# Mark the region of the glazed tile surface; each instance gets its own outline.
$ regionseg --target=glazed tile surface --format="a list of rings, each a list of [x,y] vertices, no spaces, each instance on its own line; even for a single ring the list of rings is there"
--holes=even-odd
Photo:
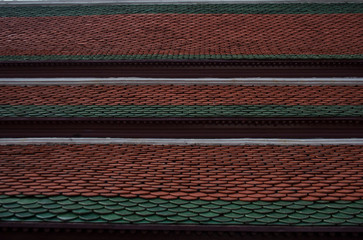
[[[346,3],[344,4],[232,4],[156,5],[82,6],[15,7],[0,7],[0,25],[2,29],[0,33],[0,61],[19,61],[66,60],[129,60],[152,59],[193,59],[197,60],[216,59],[361,59],[363,54],[362,23],[363,3]]]
[[[362,145],[288,146],[258,145],[236,146],[126,145],[108,144],[80,145],[64,144],[62,145],[32,145],[20,146],[16,145],[0,146],[0,181],[3,183],[0,188],[0,221],[88,222],[125,223],[209,224],[292,225],[363,225],[362,156]]]

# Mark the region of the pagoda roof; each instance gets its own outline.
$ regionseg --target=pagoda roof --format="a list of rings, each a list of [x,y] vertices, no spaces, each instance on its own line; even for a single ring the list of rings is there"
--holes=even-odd
[[[15,222],[39,221],[44,222],[100,223],[177,224],[260,225],[315,226],[361,226],[363,221],[362,180],[360,175],[362,166],[361,145],[335,144],[310,145],[309,143],[284,145],[174,145],[126,144],[48,144],[33,145],[30,140],[27,145],[1,145],[0,179],[3,183],[0,188],[1,220]]]
[[[362,23],[363,3],[296,3],[274,4],[129,4],[121,5],[21,6],[1,6],[0,11],[0,24],[2,28],[0,35],[0,61],[65,61],[142,60],[231,60],[254,59],[362,59]]]
[[[333,86],[329,85],[311,86],[254,86],[232,85],[157,85],[92,85],[70,86],[65,85],[51,86],[1,86],[2,94],[0,98],[0,118],[24,117],[31,118],[52,118],[57,117],[70,118],[74,117],[117,118],[182,118],[243,117],[247,118],[256,117],[362,117],[363,111],[362,86]]]

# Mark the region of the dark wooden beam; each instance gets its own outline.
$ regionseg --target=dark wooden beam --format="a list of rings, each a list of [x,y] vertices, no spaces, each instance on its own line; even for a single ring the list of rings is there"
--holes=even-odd
[[[181,240],[188,239],[194,240],[235,239],[260,240],[295,239],[302,240],[308,239],[313,240],[317,239],[322,240],[341,240],[345,239],[356,240],[361,239],[363,235],[363,231],[361,227],[355,227],[329,226],[325,227],[309,226],[253,226],[243,225],[239,226],[207,225],[170,225],[164,224],[160,225],[150,224],[108,224],[86,223],[31,223],[33,222],[10,223],[2,222],[0,225],[0,235],[5,239],[11,239],[15,240],[20,239],[38,239],[36,240],[51,239],[57,240],[64,239],[70,240],[117,239],[155,239],[160,240],[177,239]]]
[[[363,118],[2,118],[0,121],[0,137],[118,137],[131,138],[135,137],[142,138],[347,138],[358,138],[363,137]]]
[[[25,77],[29,78],[54,77],[142,77],[165,78],[187,78],[210,77],[223,78],[240,77],[363,77],[363,60],[326,60],[309,59],[305,60],[147,60],[129,61],[125,60],[121,61],[34,61],[12,62],[0,62],[0,78],[21,78]]]

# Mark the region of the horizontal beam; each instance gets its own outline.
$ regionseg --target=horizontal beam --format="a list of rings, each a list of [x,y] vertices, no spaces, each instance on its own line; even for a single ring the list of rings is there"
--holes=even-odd
[[[360,118],[19,118],[0,118],[0,137],[99,137],[132,138],[345,138],[350,137],[363,138],[363,120]]]
[[[127,230],[152,230],[161,231],[165,230],[176,231],[210,231],[214,232],[218,231],[241,232],[267,232],[271,233],[276,232],[301,232],[323,233],[327,232],[331,233],[348,232],[352,233],[354,232],[359,233],[363,232],[363,227],[347,226],[259,226],[237,225],[191,225],[185,224],[181,225],[159,224],[111,224],[89,223],[49,223],[44,222],[40,223],[28,222],[0,222],[0,228],[38,228],[39,230],[44,229],[56,228],[60,229],[64,228],[71,229],[91,229],[96,231],[100,229]]]
[[[295,60],[264,60],[259,60],[159,60],[148,60],[130,61],[126,60],[114,61],[44,61],[40,62],[34,61],[30,61],[0,62],[0,78],[92,78],[127,77],[152,78],[332,78],[356,78],[363,77],[363,60],[355,59],[350,60],[348,59],[326,59],[319,60],[315,59]]]
[[[172,138],[166,139],[131,138],[0,138],[0,145],[18,145],[41,144],[136,144],[159,145],[285,145],[339,145],[343,144],[354,145],[363,145],[363,138],[335,139],[274,139],[266,138],[252,139],[248,138],[234,139],[174,139]]]
[[[231,78],[188,78],[184,79],[166,78],[148,78],[126,77],[116,77],[112,78],[0,78],[0,85],[29,85],[33,86],[48,85],[92,85],[96,84],[109,85],[128,85],[132,84],[139,85],[167,84],[180,85],[206,85],[204,84],[213,85],[245,85],[249,86],[254,85],[273,86],[296,85],[344,85],[346,86],[363,85],[363,78]]]

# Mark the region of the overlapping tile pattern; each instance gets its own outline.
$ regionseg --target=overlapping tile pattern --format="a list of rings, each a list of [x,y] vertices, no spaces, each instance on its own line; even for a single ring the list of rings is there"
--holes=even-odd
[[[312,4],[290,3],[288,4],[203,4],[196,4],[192,5],[188,4],[140,4],[134,5],[130,4],[126,5],[95,5],[61,6],[43,6],[40,8],[37,6],[29,6],[23,7],[19,6],[13,7],[10,6],[1,8],[0,17],[34,17],[57,16],[107,15],[124,14],[205,14],[333,14],[356,13],[363,13],[363,4],[341,3],[320,4],[316,3]]]
[[[321,200],[328,201],[336,201],[340,200],[355,201],[363,198],[363,159],[362,146],[352,145],[296,146],[253,145],[239,146],[216,146],[146,145],[99,145],[52,145],[0,146],[1,157],[0,170],[0,193],[7,195],[54,195],[111,196],[171,199],[182,199],[187,200],[200,199],[204,200],[247,201],[296,201],[300,200],[313,201]]]
[[[231,85],[85,85],[81,86],[0,86],[0,105],[108,105],[160,105],[164,106],[173,105],[343,105],[363,105],[363,86],[253,86]]]
[[[363,88],[359,86],[235,86],[187,85],[150,85],[96,86],[1,86],[0,107],[0,117],[118,117],[132,118],[155,117],[359,117],[363,116]]]
[[[114,197],[91,197],[77,196],[73,197],[61,196],[12,196],[0,195],[0,221],[67,222],[73,222],[131,224],[190,224],[267,225],[326,226],[363,226],[363,200],[351,202],[347,201],[338,201],[334,202],[318,201],[314,202],[308,201],[283,201],[269,202],[259,201],[255,202],[233,201],[220,201],[186,200],[176,199],[172,200]]]
[[[326,225],[363,226],[363,212],[362,145],[333,145],[311,146],[303,145],[287,146],[265,145],[228,146],[172,145],[129,145],[107,144],[82,145],[64,144],[62,145],[14,145],[0,146],[0,181],[4,184],[0,185],[0,221],[73,222],[159,224],[295,225],[308,226]]]
[[[314,4],[285,5],[221,5],[219,11],[217,5],[187,5],[183,7],[176,5],[152,6],[148,11],[145,6],[132,6],[128,5],[112,6],[108,15],[106,6],[88,7],[84,7],[84,15],[81,7],[48,7],[35,10],[30,8],[0,8],[0,25],[3,29],[0,33],[0,61],[41,60],[113,60],[164,59],[297,59],[316,58],[320,59],[333,58],[361,59],[363,55],[362,18],[363,4],[327,4],[323,6]],[[70,14],[65,14],[65,8]]]

